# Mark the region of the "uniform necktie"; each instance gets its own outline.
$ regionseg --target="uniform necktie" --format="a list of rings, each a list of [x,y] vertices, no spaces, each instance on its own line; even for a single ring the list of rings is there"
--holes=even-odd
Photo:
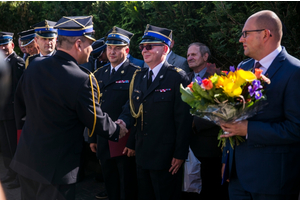
[[[116,72],[114,68],[113,67],[110,77],[112,77],[115,73]]]
[[[151,70],[150,69],[147,83],[147,88],[149,88],[149,86],[150,86],[152,82],[152,79],[153,71]]]

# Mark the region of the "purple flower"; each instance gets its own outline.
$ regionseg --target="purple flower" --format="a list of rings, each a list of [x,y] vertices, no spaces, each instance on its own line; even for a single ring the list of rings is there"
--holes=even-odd
[[[260,90],[260,89],[264,87],[261,86],[261,82],[258,80],[254,80],[252,83],[252,87],[251,84],[248,88],[249,93],[251,97],[255,94],[255,97],[257,100],[261,98],[262,94]]]
[[[202,82],[202,80],[200,76],[197,76],[196,79],[197,83],[201,86]]]
[[[230,70],[231,72],[235,72],[235,67],[234,66],[230,66]]]

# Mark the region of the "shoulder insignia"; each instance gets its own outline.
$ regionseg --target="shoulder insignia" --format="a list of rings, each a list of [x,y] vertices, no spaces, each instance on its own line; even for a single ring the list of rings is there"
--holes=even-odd
[[[174,69],[178,72],[182,71],[182,69],[180,68],[174,67]]]
[[[100,67],[93,72],[94,75],[98,70],[99,70],[103,68],[108,66],[109,65],[104,65]]]

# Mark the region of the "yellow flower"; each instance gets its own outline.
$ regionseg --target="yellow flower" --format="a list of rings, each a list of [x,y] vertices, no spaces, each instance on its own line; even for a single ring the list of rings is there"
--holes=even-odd
[[[231,97],[239,96],[242,92],[242,90],[240,86],[236,84],[235,83],[233,80],[228,79],[224,81],[224,85],[223,89],[226,94]]]
[[[240,86],[247,82],[252,82],[252,81],[257,79],[255,75],[255,74],[250,71],[245,71],[241,69],[240,69],[236,71],[237,75],[236,82],[236,84]]]
[[[224,79],[225,81],[224,76],[220,76],[218,79],[218,80],[215,86],[217,87],[215,88],[219,88],[224,86]]]

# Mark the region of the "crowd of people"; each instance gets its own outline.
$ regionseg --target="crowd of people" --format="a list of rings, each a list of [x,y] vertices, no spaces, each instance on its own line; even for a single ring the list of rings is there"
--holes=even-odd
[[[10,65],[8,88],[10,89],[0,112],[0,141],[4,164],[8,171],[5,177],[1,178],[1,183],[9,183],[6,187],[10,189],[20,187],[22,199],[75,200],[75,187],[82,164],[83,146],[87,144],[91,151],[95,153],[101,167],[105,186],[105,190],[96,195],[97,199],[122,200],[192,200],[196,199],[267,200],[297,200],[300,188],[300,163],[297,159],[300,155],[300,93],[296,91],[300,86],[300,61],[287,53],[285,47],[281,46],[282,26],[280,19],[273,11],[264,10],[251,15],[245,22],[239,42],[243,44],[244,54],[250,58],[241,62],[237,68],[253,70],[254,66],[263,70],[263,74],[270,78],[271,84],[266,87],[268,103],[256,116],[237,123],[224,123],[219,126],[205,119],[191,115],[189,106],[181,100],[180,85],[186,86],[200,78],[207,78],[216,73],[220,75],[220,69],[208,62],[211,55],[208,45],[196,41],[188,45],[186,59],[172,52],[175,43],[173,30],[148,24],[139,45],[143,60],[136,59],[130,55],[130,42],[135,34],[114,25],[101,39],[95,40],[92,16],[64,16],[56,22],[45,20],[33,25],[31,29],[19,33],[19,47],[24,54],[22,58],[14,52],[13,32],[0,32],[0,46],[4,56],[4,61]],[[182,191],[184,169],[183,165],[189,152],[189,147],[201,164],[200,174],[202,187],[200,194]],[[229,133],[220,137],[242,136],[246,141],[233,148],[228,144],[224,149],[219,148],[217,138],[220,128]],[[222,178],[228,181],[221,185]]]

